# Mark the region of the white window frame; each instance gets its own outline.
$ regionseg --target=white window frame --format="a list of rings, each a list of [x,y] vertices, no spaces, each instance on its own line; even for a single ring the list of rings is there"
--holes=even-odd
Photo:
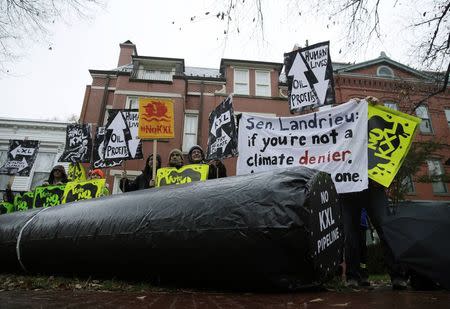
[[[384,106],[397,111],[399,110],[398,103],[391,101],[386,101],[382,104],[384,104]]]
[[[255,95],[258,96],[271,97],[271,72],[269,71],[257,70],[255,72]],[[261,79],[267,79],[263,81]],[[261,77],[263,78],[258,78]]]
[[[126,100],[125,109],[139,109],[139,97],[137,96],[127,96]]]
[[[377,76],[386,77],[391,77],[391,78],[395,77],[394,71],[389,67],[387,66],[382,65],[377,68]],[[386,74],[379,72],[382,70],[387,70],[391,73]]]
[[[249,95],[249,69],[235,68],[234,71],[234,94],[241,95]],[[240,72],[246,75],[244,79],[238,78],[238,74],[236,73]]]
[[[421,133],[431,134],[433,133],[433,129],[431,121],[431,118],[428,109],[428,107],[424,105],[421,105],[417,107],[416,111],[416,115],[422,120],[419,126]]]
[[[182,150],[185,154],[189,151],[191,147],[197,144],[198,132],[198,124],[199,118],[198,111],[186,111],[184,118],[183,139]],[[193,119],[191,120],[194,121],[193,129],[191,131],[187,132],[188,128],[188,123],[189,119]]]
[[[444,169],[440,160],[434,159],[430,160],[427,160],[427,164],[429,176],[433,177],[434,176],[440,176],[444,174]],[[445,182],[441,181],[432,181],[432,188],[434,193],[442,194],[443,193],[447,193],[448,191],[447,187]]]
[[[446,109],[444,110],[447,121],[449,127],[450,129],[450,109]]]

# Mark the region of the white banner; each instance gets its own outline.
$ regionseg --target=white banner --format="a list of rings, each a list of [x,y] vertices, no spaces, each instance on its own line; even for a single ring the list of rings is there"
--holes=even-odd
[[[247,114],[242,115],[239,125],[237,174],[240,175],[265,171],[281,167],[288,167],[301,165],[330,173],[334,181],[338,193],[362,191],[368,187],[367,126],[368,104],[364,100],[359,103],[351,99],[351,101],[333,108],[305,115],[293,117],[264,117]]]

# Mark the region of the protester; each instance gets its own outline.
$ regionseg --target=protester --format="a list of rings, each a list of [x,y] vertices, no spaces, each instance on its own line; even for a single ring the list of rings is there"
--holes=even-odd
[[[9,181],[6,187],[5,192],[3,195],[3,201],[9,203],[13,204],[14,202],[14,194],[12,190],[12,186],[10,182]]]
[[[205,155],[203,150],[199,145],[192,146],[188,153],[188,159],[190,164],[209,164],[208,179],[214,179],[219,178],[226,177],[226,169],[223,163],[219,160],[214,160],[208,163],[205,162]]]
[[[88,174],[88,180],[103,179],[105,178],[103,171],[100,169],[93,169],[95,170],[90,170]],[[108,187],[108,186],[105,182],[105,186],[103,186],[100,196],[106,196],[110,194]]]
[[[361,279],[359,285],[364,286],[370,286],[369,277],[367,266],[368,257],[367,254],[367,231],[369,228],[369,221],[367,213],[364,207],[361,210],[360,233],[360,271]]]
[[[122,178],[120,181],[120,189],[124,192],[134,191],[143,189],[147,189],[155,186],[154,180],[152,179],[153,161],[153,154],[150,154],[147,159],[144,169],[143,168],[142,173],[133,180],[129,180],[126,176],[126,172],[122,173]],[[156,159],[157,159],[156,166],[156,171],[161,167],[161,158],[159,154],[157,154]]]
[[[53,185],[59,185],[64,184],[68,182],[68,178],[65,170],[63,166],[61,165],[55,165],[50,173],[48,180],[43,183],[44,186]]]
[[[345,245],[346,282],[348,287],[357,287],[369,283],[364,281],[360,268],[361,258],[360,239],[361,233],[360,229],[362,208],[365,208],[374,227],[377,232],[381,242],[383,243],[384,256],[385,260],[391,280],[393,289],[403,289],[407,288],[407,275],[405,267],[395,261],[392,251],[385,243],[383,231],[381,227],[381,223],[388,210],[388,199],[384,187],[369,179],[369,184],[367,189],[360,192],[343,193],[339,195],[342,209],[344,223]],[[371,104],[377,104],[379,100],[370,96],[365,99]]]
[[[169,154],[169,158],[168,163],[169,167],[174,167],[178,169],[182,167],[183,167],[184,164],[183,155],[180,149],[172,149]]]

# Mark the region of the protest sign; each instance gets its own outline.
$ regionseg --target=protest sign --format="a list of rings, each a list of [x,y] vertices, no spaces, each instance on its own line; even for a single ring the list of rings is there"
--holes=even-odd
[[[3,201],[1,202],[0,203],[0,214],[10,213],[14,211],[14,204],[7,202]]]
[[[57,185],[55,186],[40,186],[35,188],[34,193],[34,200],[33,204],[34,208],[55,206],[60,204],[64,193],[65,185]]]
[[[191,164],[183,166],[179,169],[173,167],[163,168],[158,169],[157,173],[157,177],[156,186],[158,187],[168,185],[189,183],[195,181],[202,181],[207,180],[209,168],[209,165],[205,164]]]
[[[67,183],[64,191],[62,203],[67,203],[75,201],[100,197],[105,186],[106,180],[104,179],[95,179],[82,182],[69,182]]]
[[[104,159],[128,159],[132,157],[129,150],[127,141],[131,139],[131,135],[126,122],[123,115],[120,111],[114,110],[116,111],[111,112],[107,124],[105,128],[104,145]]]
[[[212,111],[209,117],[209,134],[208,139],[207,160],[218,160],[229,157],[237,156],[237,133],[232,100],[232,96],[230,95]]]
[[[174,115],[173,102],[171,99],[151,98],[139,98],[139,125],[138,136],[142,139],[151,139],[174,138]]]
[[[68,173],[68,180],[71,181],[85,181],[86,179],[86,172],[84,166],[80,163],[71,163],[69,164]]]
[[[367,102],[363,101],[359,104],[353,100],[328,110],[295,117],[264,117],[247,114],[242,115],[239,126],[239,155],[237,163],[237,174],[240,175],[270,170],[275,168],[295,166],[301,165],[330,173],[335,184],[338,193],[363,191],[368,185],[367,168]]]
[[[410,148],[415,132],[421,120],[419,118],[381,106],[377,105],[375,106],[369,106],[368,113],[368,128],[369,132],[368,143],[368,173],[370,178],[386,187],[389,187]]]
[[[97,130],[95,140],[94,149],[93,164],[92,164],[94,168],[101,168],[112,167],[117,166],[122,164],[123,160],[121,159],[105,159],[104,154],[104,150],[105,144],[104,140],[106,131],[105,127],[97,127]]]
[[[291,111],[300,111],[309,106],[317,107],[322,105],[335,103],[335,98],[333,72],[329,48],[329,42],[321,42],[289,53],[285,53],[284,57],[285,71],[287,76],[289,106]]]
[[[131,159],[143,159],[142,144],[142,140],[138,137],[139,121],[139,111],[136,109],[131,109],[129,110],[123,110],[121,111],[123,115],[129,130],[131,138],[126,142],[128,142],[128,146],[130,153]]]
[[[25,211],[33,208],[34,200],[34,191],[26,191],[28,192],[24,192],[21,194],[16,194],[14,200],[14,208],[18,211]]]
[[[90,162],[92,147],[91,128],[91,124],[71,124],[67,125],[66,132],[66,142],[64,151],[58,161],[61,162],[84,162],[82,163]]]
[[[39,147],[40,142],[35,140],[9,140],[9,148],[6,161],[0,169],[0,174],[14,175],[21,176],[29,176],[31,170],[35,161]]]

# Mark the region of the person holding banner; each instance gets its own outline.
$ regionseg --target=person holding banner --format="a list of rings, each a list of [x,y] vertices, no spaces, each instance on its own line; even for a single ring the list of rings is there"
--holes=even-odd
[[[154,187],[154,181],[152,178],[153,154],[150,154],[147,159],[144,169],[142,171],[141,175],[137,176],[134,180],[129,180],[126,176],[126,172],[122,173],[122,178],[120,181],[120,188],[123,192],[127,192],[145,189],[149,188]],[[156,157],[157,162],[156,163],[156,171],[161,167],[161,157],[158,153]]]
[[[104,179],[105,177],[103,171],[100,169],[93,169],[95,170],[90,170],[88,174],[88,180],[99,179]],[[107,184],[104,186],[103,187],[100,196],[105,196],[110,195],[109,189],[107,188]]]
[[[214,160],[208,163],[209,167],[208,175],[208,179],[214,179],[219,178],[226,177],[226,169],[223,163],[219,160]],[[205,155],[203,150],[199,145],[196,145],[192,146],[188,153],[188,159],[190,164],[207,164],[205,161]]]
[[[48,180],[43,183],[43,186],[54,185],[59,185],[64,184],[68,182],[68,177],[64,168],[62,165],[55,165],[50,173]]]
[[[407,288],[407,274],[406,269],[403,265],[396,262],[392,251],[386,244],[383,231],[381,225],[382,220],[387,214],[389,203],[386,192],[384,187],[369,178],[368,188],[363,191],[339,194],[339,198],[342,206],[342,211],[344,222],[345,246],[346,282],[348,287],[354,288],[370,284],[365,279],[360,267],[361,260],[361,232],[360,228],[361,222],[361,210],[365,208],[372,224],[377,232],[382,243],[385,262],[391,279],[393,289],[399,290]],[[373,97],[367,97],[366,100],[371,104],[378,104],[378,99]]]
[[[169,154],[169,164],[168,162],[169,167],[174,167],[178,169],[182,167],[183,167],[184,164],[183,155],[180,149],[172,149]]]

